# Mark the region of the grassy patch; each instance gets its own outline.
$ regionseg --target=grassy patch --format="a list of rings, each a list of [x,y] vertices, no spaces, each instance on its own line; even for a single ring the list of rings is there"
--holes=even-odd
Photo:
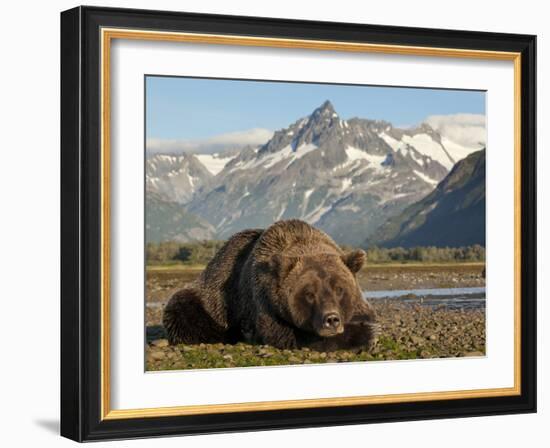
[[[331,363],[365,361],[377,359],[369,353],[364,351],[358,351],[316,352],[308,349],[294,350],[282,350],[267,346],[259,346],[240,343],[235,345],[214,344],[180,345],[161,349],[149,348],[147,358],[147,370],[201,369],[243,367]]]
[[[151,265],[147,265],[146,268],[147,271],[168,271],[172,270],[177,271],[181,270],[188,271],[202,271],[207,266],[199,264],[192,265],[181,263],[173,263],[171,264]]]

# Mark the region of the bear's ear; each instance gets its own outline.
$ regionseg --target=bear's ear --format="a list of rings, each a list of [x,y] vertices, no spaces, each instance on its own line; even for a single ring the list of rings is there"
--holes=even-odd
[[[366,252],[360,249],[357,249],[342,256],[342,259],[346,266],[350,269],[352,273],[356,273],[363,267],[367,260],[367,256]]]

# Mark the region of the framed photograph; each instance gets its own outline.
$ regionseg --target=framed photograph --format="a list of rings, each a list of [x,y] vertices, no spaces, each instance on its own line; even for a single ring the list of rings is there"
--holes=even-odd
[[[79,7],[61,13],[61,120],[62,222],[61,434],[80,441],[536,412],[536,355],[535,36],[88,7]]]

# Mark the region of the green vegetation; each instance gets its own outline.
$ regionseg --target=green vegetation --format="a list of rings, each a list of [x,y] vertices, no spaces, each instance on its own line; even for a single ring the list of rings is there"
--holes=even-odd
[[[415,262],[433,263],[458,262],[480,262],[485,261],[485,248],[479,245],[468,246],[455,248],[447,247],[442,248],[433,246],[425,247],[402,248],[404,247],[388,248],[371,247],[367,250],[368,260],[369,263]]]
[[[405,248],[401,247],[389,248],[372,247],[367,250],[369,264],[400,263],[414,262],[429,263],[485,262],[485,248],[479,245],[462,247],[421,247]],[[183,265],[187,266],[206,265],[222,246],[225,241],[213,240],[183,243],[173,241],[157,243],[147,243],[146,248],[146,255],[147,265],[152,266]],[[353,247],[343,246],[343,250],[349,250]]]
[[[214,255],[223,245],[225,241],[209,240],[209,241],[182,243],[175,242],[147,243],[146,248],[146,257],[147,265],[173,265],[177,264],[192,265],[206,265]]]
[[[284,350],[264,345],[259,346],[239,343],[235,345],[211,344],[167,346],[161,348],[151,345],[147,347],[147,370],[200,369],[211,368],[288,365],[362,361],[368,361],[382,358],[381,354],[378,358],[365,351],[357,351],[317,352],[307,349]]]
[[[403,298],[374,304],[381,330],[381,334],[372,350],[340,350],[332,352],[317,352],[307,348],[288,350],[265,345],[251,345],[243,342],[233,345],[225,343],[169,346],[162,328],[148,332],[148,343],[146,347],[146,370],[194,369],[232,367],[263,366],[365,361],[484,356],[485,352],[485,308],[453,310],[444,306],[428,307],[403,302]]]
[[[332,363],[372,361],[383,360],[399,360],[461,356],[484,356],[484,345],[474,352],[447,353],[436,344],[430,343],[421,337],[414,336],[415,344],[402,342],[410,338],[402,338],[398,340],[384,335],[378,341],[377,345],[371,352],[364,350],[341,350],[333,352],[317,352],[307,348],[290,350],[279,349],[265,345],[251,345],[244,343],[239,343],[235,345],[213,344],[206,344],[169,346],[165,339],[152,341],[146,348],[146,370],[151,371],[242,367]]]

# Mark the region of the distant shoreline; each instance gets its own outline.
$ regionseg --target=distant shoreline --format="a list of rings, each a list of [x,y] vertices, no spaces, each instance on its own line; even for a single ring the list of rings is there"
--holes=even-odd
[[[455,266],[468,267],[478,267],[485,266],[485,261],[469,261],[459,262],[455,261],[449,262],[424,262],[412,261],[398,262],[376,263],[369,263],[367,260],[367,265],[363,270],[382,268],[390,268],[397,267],[404,268],[411,267],[409,268],[428,267],[451,267]],[[149,265],[145,266],[147,271],[168,271],[172,270],[177,271],[185,270],[192,271],[199,271],[204,269],[207,265],[188,265],[181,263],[183,264],[171,264]]]

